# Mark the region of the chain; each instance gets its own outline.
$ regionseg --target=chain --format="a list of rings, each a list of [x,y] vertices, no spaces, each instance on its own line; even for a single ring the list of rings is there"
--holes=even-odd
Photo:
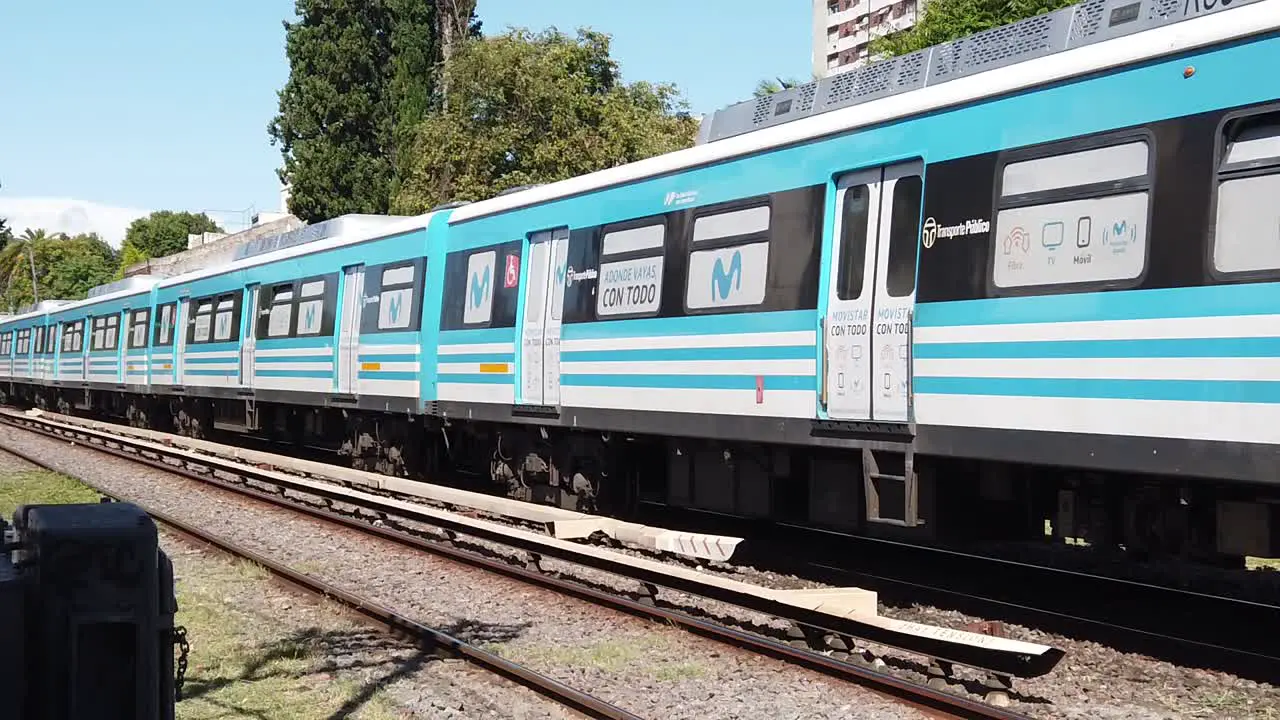
[[[179,649],[179,655],[177,663],[174,693],[175,702],[181,699],[181,693],[185,682],[190,646],[188,641],[186,627],[178,626],[173,629],[173,642]]]

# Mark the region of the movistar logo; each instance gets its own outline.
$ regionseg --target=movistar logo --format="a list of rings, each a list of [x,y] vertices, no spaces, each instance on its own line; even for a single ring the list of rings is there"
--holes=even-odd
[[[313,304],[308,307],[305,312],[305,326],[308,328],[314,327],[315,323],[315,305]]]
[[[555,273],[557,283],[562,285],[565,281],[566,273],[566,266],[562,264],[562,265],[557,266]]]
[[[712,287],[711,288],[713,300],[717,298],[721,301],[727,300],[732,290],[740,290],[742,277],[742,259],[740,251],[735,251],[731,259],[728,271],[726,272],[721,258],[716,259],[711,278]]]
[[[491,269],[486,265],[481,276],[473,272],[471,276],[470,288],[471,302],[473,307],[478,308],[482,306],[489,293],[491,278]]]
[[[395,294],[389,298],[388,307],[389,318],[392,324],[396,324],[398,321],[398,316],[401,309],[402,301],[402,294]]]

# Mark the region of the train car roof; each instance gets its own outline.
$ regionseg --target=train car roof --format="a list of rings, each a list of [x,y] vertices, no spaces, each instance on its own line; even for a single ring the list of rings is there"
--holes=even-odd
[[[163,289],[244,269],[272,263],[313,253],[326,251],[373,240],[390,237],[426,228],[436,213],[427,213],[422,215],[392,219],[387,223],[375,226],[365,226],[314,241],[282,248],[261,254],[234,260],[227,263],[197,270],[163,279],[156,285],[157,289]]]
[[[1055,45],[1046,40],[1026,59],[965,75],[955,72],[932,86],[921,81],[914,89],[761,129],[624,165],[466,205],[455,210],[448,221],[453,224],[714,163],[847,131],[1095,73],[1151,59],[1272,31],[1280,26],[1280,3],[1269,0],[1242,0],[1205,10],[1200,4],[1175,3],[1171,11],[1158,0],[1091,0],[1087,2],[921,51],[926,74],[933,72],[929,63],[960,65],[951,59],[974,51],[968,46],[987,38],[1003,47],[1013,45],[1009,33],[1028,23],[1044,25],[1055,16],[1058,31],[1038,30],[1037,35],[1063,35]],[[867,66],[872,69],[900,60],[896,58]],[[1126,17],[1134,23],[1125,28]]]

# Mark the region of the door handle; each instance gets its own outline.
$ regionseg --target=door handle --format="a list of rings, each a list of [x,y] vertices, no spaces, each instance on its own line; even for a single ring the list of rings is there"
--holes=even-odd
[[[825,324],[825,317],[819,319],[819,341],[821,345],[821,369],[820,402],[824,412],[828,407],[828,393],[829,381],[828,360],[829,358],[828,347],[826,343]]]

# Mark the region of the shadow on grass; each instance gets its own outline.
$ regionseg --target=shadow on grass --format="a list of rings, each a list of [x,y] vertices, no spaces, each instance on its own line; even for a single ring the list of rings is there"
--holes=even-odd
[[[274,678],[297,678],[301,687],[313,686],[316,676],[344,673],[360,679],[360,683],[329,718],[348,718],[372,699],[380,689],[416,673],[430,662],[446,657],[447,653],[411,638],[398,637],[372,629],[328,631],[308,627],[264,643],[248,651],[237,668],[214,664],[189,673],[182,692],[182,700],[197,699],[236,714],[267,720],[271,715],[211,696],[222,690],[241,683],[251,684]],[[494,625],[463,619],[438,629],[456,638],[472,644],[509,642],[519,637],[529,625]]]

